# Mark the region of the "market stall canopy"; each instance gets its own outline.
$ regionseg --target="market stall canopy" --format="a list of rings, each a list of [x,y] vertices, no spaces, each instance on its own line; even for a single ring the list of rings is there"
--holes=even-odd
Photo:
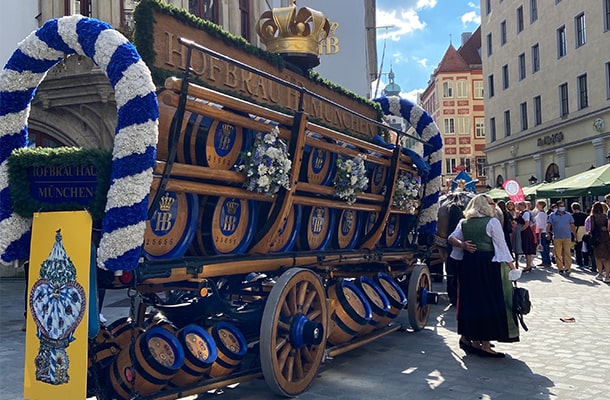
[[[524,187],[523,188],[523,193],[527,200],[532,201],[538,198],[542,198],[545,196],[541,196],[537,193],[541,190],[547,187],[549,184],[545,182],[541,182],[536,184]]]
[[[602,196],[610,193],[610,163],[602,166],[592,169],[586,171],[564,179],[545,185],[536,191],[537,197],[545,198],[556,197],[563,197],[598,196]]]
[[[495,200],[508,200],[509,198],[504,189],[500,188],[495,188],[485,193],[485,194]]]

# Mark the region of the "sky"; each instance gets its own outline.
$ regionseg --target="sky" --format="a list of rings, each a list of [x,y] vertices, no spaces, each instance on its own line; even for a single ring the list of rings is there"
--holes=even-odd
[[[388,82],[387,74],[391,67],[395,75],[395,83],[401,87],[401,96],[415,102],[417,93],[425,89],[429,79],[451,43],[457,50],[461,43],[462,32],[474,32],[480,24],[480,0],[376,0],[377,49],[378,55],[378,64],[381,68],[382,74],[377,92],[377,97]],[[371,90],[374,96],[377,83],[374,82]]]

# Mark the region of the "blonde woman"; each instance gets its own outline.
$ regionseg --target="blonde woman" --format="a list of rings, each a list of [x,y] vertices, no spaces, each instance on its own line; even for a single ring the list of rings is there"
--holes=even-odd
[[[464,212],[465,218],[461,220],[455,230],[447,239],[453,247],[451,257],[457,260],[461,260],[458,277],[458,302],[457,307],[458,333],[461,335],[459,345],[467,354],[476,354],[483,357],[503,358],[505,353],[495,352],[491,347],[491,341],[514,342],[519,340],[519,330],[512,314],[512,285],[508,278],[509,270],[515,269],[513,258],[506,244],[502,227],[495,215],[495,202],[488,196],[479,193],[470,201]]]

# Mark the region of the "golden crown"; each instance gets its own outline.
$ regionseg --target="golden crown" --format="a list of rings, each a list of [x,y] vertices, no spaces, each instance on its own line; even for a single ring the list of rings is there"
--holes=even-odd
[[[234,127],[230,124],[224,123],[222,125],[222,130],[224,135],[230,135]]]
[[[226,204],[226,207],[229,214],[230,215],[234,215],[236,212],[240,204],[238,200],[233,198],[232,198],[224,204]]]
[[[159,210],[162,211],[169,211],[175,200],[172,196],[171,197],[167,191],[164,196],[161,197],[159,204]]]
[[[331,23],[321,12],[305,7],[298,10],[293,1],[292,6],[276,8],[264,12],[259,19],[256,26],[257,33],[269,52],[284,54],[295,54],[312,55],[319,58],[319,44],[330,34]]]

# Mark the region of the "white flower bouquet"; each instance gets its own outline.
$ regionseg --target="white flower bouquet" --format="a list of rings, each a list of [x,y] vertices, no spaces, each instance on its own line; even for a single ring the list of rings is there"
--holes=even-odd
[[[421,182],[419,178],[414,176],[409,171],[400,170],[393,199],[393,206],[400,209],[400,210],[413,212],[419,205],[419,195],[421,186]]]
[[[278,138],[279,130],[277,126],[268,133],[258,133],[251,150],[241,153],[242,163],[238,166],[238,170],[244,172],[246,176],[245,188],[250,191],[272,195],[278,192],[281,186],[288,190],[290,187],[290,178],[289,176],[292,164],[287,151],[287,145],[282,139]]]
[[[336,162],[337,170],[333,181],[336,195],[340,198],[346,200],[348,204],[353,204],[356,200],[356,195],[367,188],[369,181],[364,162],[367,156],[360,154],[352,159],[347,159],[343,157],[338,157]]]

